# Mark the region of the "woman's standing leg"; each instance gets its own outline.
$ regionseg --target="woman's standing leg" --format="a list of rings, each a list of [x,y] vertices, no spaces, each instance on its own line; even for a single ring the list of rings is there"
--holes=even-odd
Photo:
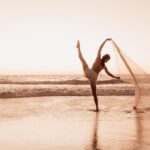
[[[94,100],[96,107],[96,111],[99,111],[98,104],[98,100],[96,90],[96,82],[95,84],[91,83],[90,84],[91,88],[94,99]]]

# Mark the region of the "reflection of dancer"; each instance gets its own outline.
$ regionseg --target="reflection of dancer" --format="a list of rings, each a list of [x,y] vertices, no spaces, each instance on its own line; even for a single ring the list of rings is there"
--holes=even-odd
[[[92,146],[92,150],[96,150],[98,147],[98,118],[99,114],[97,112],[96,115],[95,122],[93,132]]]
[[[106,63],[110,60],[110,56],[109,54],[105,54],[101,59],[101,52],[103,47],[106,42],[107,41],[111,41],[111,39],[106,39],[101,45],[98,51],[98,53],[95,61],[91,69],[89,67],[82,55],[80,48],[80,43],[78,40],[77,45],[78,46],[76,46],[78,50],[79,57],[82,63],[84,73],[86,78],[88,78],[91,88],[94,99],[94,100],[96,107],[96,111],[98,111],[99,110],[98,105],[98,100],[96,92],[96,84],[97,78],[99,73],[104,69],[107,74],[112,77],[118,79],[120,79],[120,77],[117,77],[110,73],[107,68],[105,64]]]
[[[86,148],[84,149],[89,150],[98,150],[99,145],[98,144],[98,125],[99,121],[98,123],[99,113],[96,113],[94,119],[94,124],[93,128],[91,136],[92,134],[92,136],[90,140],[90,144],[86,145]]]

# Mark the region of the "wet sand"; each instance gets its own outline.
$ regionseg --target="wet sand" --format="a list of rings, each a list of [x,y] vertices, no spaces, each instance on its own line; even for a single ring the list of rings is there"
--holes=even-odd
[[[99,97],[100,112],[96,113],[93,108],[95,108],[92,97],[78,96],[60,96],[56,97],[46,97],[26,98],[22,98],[0,99],[0,145],[2,150],[64,150],[126,150],[150,150],[150,107],[145,108],[143,113],[136,112],[132,108],[134,102],[130,96],[111,96]]]

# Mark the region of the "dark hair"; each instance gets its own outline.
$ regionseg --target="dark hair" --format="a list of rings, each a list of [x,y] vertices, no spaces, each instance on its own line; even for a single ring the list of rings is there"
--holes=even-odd
[[[110,59],[110,55],[108,54],[106,54],[102,57],[101,64],[104,68],[105,64],[105,60],[108,59],[109,60]]]

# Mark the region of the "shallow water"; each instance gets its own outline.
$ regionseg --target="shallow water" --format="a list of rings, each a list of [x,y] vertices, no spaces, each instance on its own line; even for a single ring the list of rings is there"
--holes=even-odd
[[[56,150],[62,149],[66,150],[94,150],[98,149],[103,150],[150,150],[150,113],[149,106],[143,109],[143,113],[138,113],[132,109],[134,102],[130,96],[119,96],[99,97],[100,112],[96,113],[93,108],[95,108],[92,97],[65,97],[60,97],[28,98],[1,99],[0,102],[0,145],[3,150],[17,150],[15,149],[24,150],[47,150],[51,149]]]

